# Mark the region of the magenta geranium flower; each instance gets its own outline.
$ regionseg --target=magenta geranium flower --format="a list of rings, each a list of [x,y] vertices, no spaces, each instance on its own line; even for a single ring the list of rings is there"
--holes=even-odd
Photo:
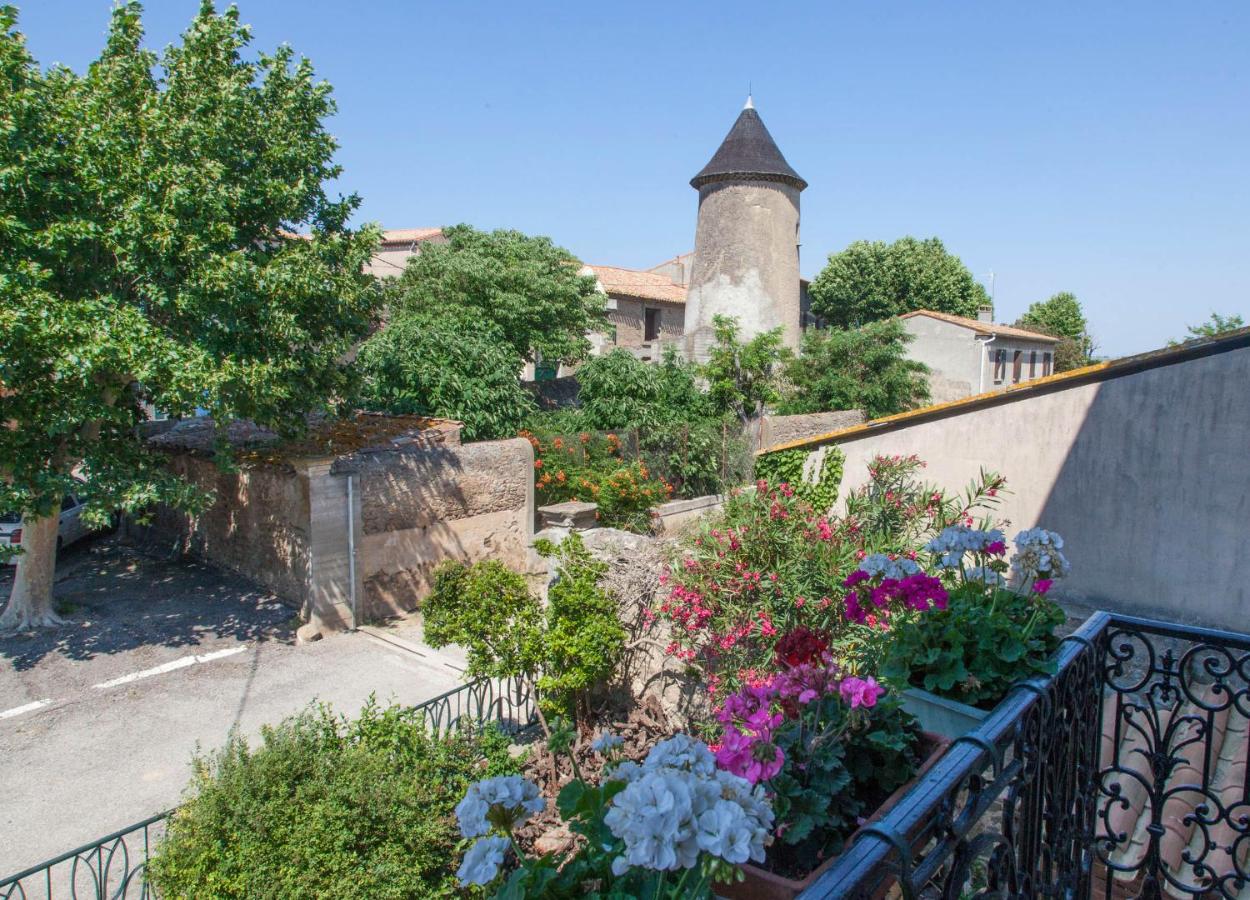
[[[874,706],[879,698],[885,691],[884,687],[878,684],[873,676],[869,676],[866,680],[853,676],[849,676],[842,681],[840,692],[843,699],[853,709],[861,707],[870,708]]]
[[[1039,579],[1034,582],[1033,588],[1034,592],[1040,595],[1046,594],[1053,585],[1053,579]]]

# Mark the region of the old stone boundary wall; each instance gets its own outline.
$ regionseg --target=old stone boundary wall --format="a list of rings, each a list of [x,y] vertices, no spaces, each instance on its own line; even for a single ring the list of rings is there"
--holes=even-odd
[[[1250,333],[1197,352],[1158,354],[1157,360],[1106,371],[1104,378],[1076,378],[949,410],[829,439],[847,454],[842,495],[867,480],[867,464],[877,454],[917,454],[928,463],[923,478],[949,489],[961,489],[984,468],[1004,474],[1009,489],[999,510],[1010,523],[1007,536],[1038,525],[1061,533],[1073,574],[1059,585],[1063,597],[1096,607],[1248,632],[1250,586],[1242,564],[1250,531],[1250,338]]]
[[[818,436],[863,423],[866,417],[861,410],[841,410],[827,412],[781,416],[769,415],[762,418],[760,428],[759,449],[765,451],[782,444],[794,441]]]
[[[184,453],[170,456],[169,467],[175,474],[204,491],[216,494],[216,501],[196,518],[164,506],[157,507],[147,528],[128,521],[127,536],[158,545],[162,549],[181,552],[246,575],[286,601],[299,605],[310,588],[310,555],[309,532],[310,506],[308,474],[289,467],[259,466],[241,468],[236,472],[223,472],[211,458]]]
[[[127,525],[133,537],[180,551],[250,577],[299,610],[303,618],[326,632],[413,609],[428,592],[432,568],[445,559],[477,560],[491,557],[522,571],[530,561],[534,511],[532,446],[524,438],[471,444],[446,443],[359,454],[339,459],[295,460],[283,465],[245,465],[235,472],[222,472],[211,459],[189,453],[172,454],[169,466],[192,483],[217,495],[211,507],[196,517],[159,507],[150,526]]]
[[[526,439],[513,439],[436,448],[416,453],[376,455],[363,463],[356,473],[360,502],[361,539],[358,552],[366,617],[375,618],[414,609],[429,590],[431,569],[446,558],[471,562],[493,557],[514,570],[524,571],[528,562],[534,519],[533,448]]]

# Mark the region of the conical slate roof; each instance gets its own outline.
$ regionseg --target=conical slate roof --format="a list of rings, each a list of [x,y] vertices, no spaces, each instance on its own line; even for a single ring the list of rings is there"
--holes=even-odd
[[[689,183],[697,189],[708,183],[729,180],[759,180],[784,182],[802,190],[808,185],[786,161],[749,98],[747,104],[711,160]]]

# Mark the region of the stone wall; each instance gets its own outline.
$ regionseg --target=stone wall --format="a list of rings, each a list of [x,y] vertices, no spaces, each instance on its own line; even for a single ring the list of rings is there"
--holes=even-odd
[[[526,439],[514,439],[435,448],[407,453],[379,454],[361,463],[354,472],[360,505],[360,542],[357,552],[362,588],[360,615],[365,620],[412,610],[429,591],[431,570],[446,558],[470,562],[492,557],[517,570],[525,570],[533,528],[533,449]]]
[[[608,312],[608,320],[615,328],[615,346],[625,348],[639,348],[645,343],[645,309],[654,309],[660,312],[660,332],[658,340],[668,342],[680,339],[684,330],[685,309],[682,304],[666,301],[646,300],[613,294],[617,308]]]
[[[866,480],[866,465],[876,454],[917,454],[928,463],[923,478],[952,490],[962,488],[984,468],[1004,474],[1008,488],[999,511],[1010,522],[1009,535],[1038,524],[1062,534],[1074,572],[1061,585],[1064,596],[1086,605],[1244,631],[1250,591],[1238,563],[1244,553],[1250,504],[1250,331],[1241,336],[1194,348],[1125,361],[1108,369],[890,423],[834,440],[847,455],[842,496]]]
[[[759,434],[759,449],[764,450],[793,441],[822,436],[829,433],[863,423],[866,418],[861,410],[843,410],[810,414],[779,416],[768,415],[762,419]]]
[[[309,485],[307,475],[289,466],[250,466],[233,473],[222,472],[211,459],[187,454],[172,455],[169,464],[174,473],[216,497],[212,505],[199,516],[191,516],[160,505],[155,511],[150,526],[126,525],[131,536],[186,553],[238,572],[262,584],[286,602],[301,607],[308,590],[310,573],[309,515]]]
[[[217,496],[213,505],[196,518],[160,506],[150,527],[128,526],[135,537],[187,553],[250,577],[302,612],[301,616],[321,632],[341,630],[362,622],[415,609],[429,589],[429,573],[443,559],[478,560],[493,557],[520,571],[529,565],[534,512],[532,447],[525,439],[459,445],[453,441],[363,452],[341,458],[297,459],[284,464],[245,465],[236,473],[222,473],[211,459],[189,453],[171,454],[169,465],[179,475]]]

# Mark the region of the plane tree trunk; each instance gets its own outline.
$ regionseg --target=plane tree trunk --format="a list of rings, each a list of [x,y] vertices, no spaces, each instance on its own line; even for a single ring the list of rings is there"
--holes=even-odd
[[[57,550],[57,541],[59,529],[59,516],[54,507],[53,514],[36,518],[27,515],[22,524],[22,553],[17,558],[17,568],[8,603],[0,617],[0,630],[25,629],[63,624],[63,620],[55,614],[52,605],[52,592]]]

